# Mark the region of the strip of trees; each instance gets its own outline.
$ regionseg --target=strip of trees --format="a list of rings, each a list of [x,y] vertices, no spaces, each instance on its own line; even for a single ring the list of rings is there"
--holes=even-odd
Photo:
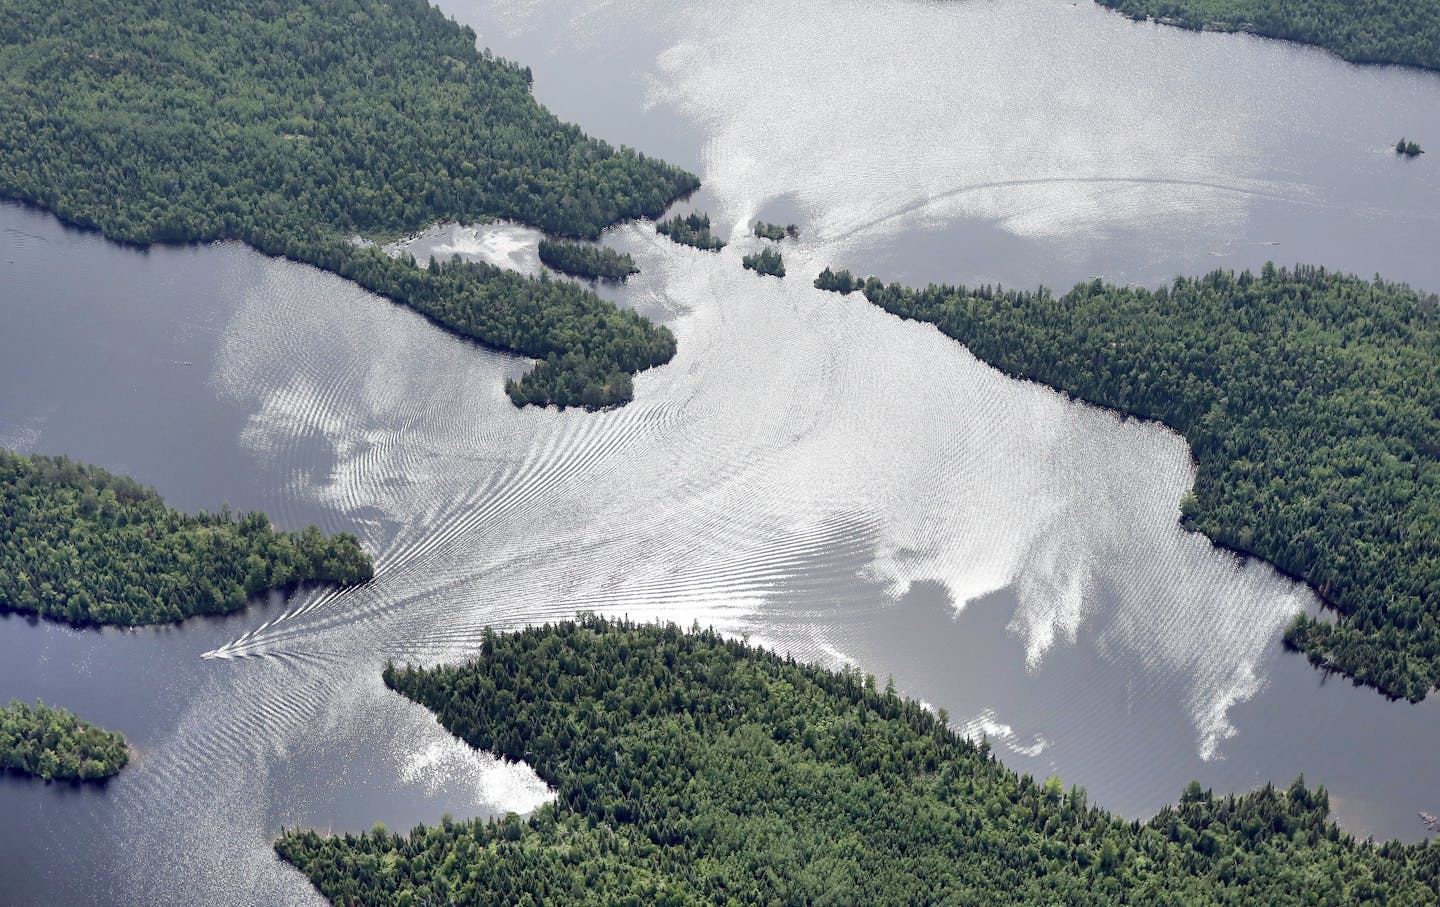
[[[1440,69],[1440,0],[1097,0],[1102,4],[1135,19],[1149,19],[1192,29],[1240,31],[1324,47],[1350,62],[1403,64],[1428,69]]]
[[[473,745],[528,764],[556,791],[556,800],[528,818],[443,823],[398,836],[379,826],[367,834],[324,837],[312,831],[285,831],[275,847],[336,905],[499,904],[1076,904],[1431,904],[1440,896],[1440,847],[1360,844],[1328,820],[1328,796],[1298,781],[1283,790],[1268,786],[1245,796],[1216,797],[1194,784],[1149,822],[1126,821],[1089,803],[1084,789],[1007,771],[988,748],[956,736],[946,719],[852,669],[832,673],[707,633],[592,619],[485,637],[480,657],[465,666],[386,669],[386,684],[435,711],[442,725]]]
[[[755,253],[743,256],[742,261],[743,266],[760,274],[784,278],[785,273],[782,255],[777,251],[767,247]]]
[[[708,214],[703,212],[694,212],[688,215],[678,215],[657,224],[656,231],[676,242],[706,251],[718,251],[724,248],[726,243],[711,233],[711,224]]]
[[[1283,270],[1267,264],[1259,275],[1218,271],[1197,279],[1182,278],[1156,290],[1084,282],[1063,296],[990,287],[932,286],[918,290],[826,270],[815,282],[822,289],[861,290],[871,302],[901,317],[929,322],[1005,373],[1034,380],[1090,402],[1169,425],[1185,436],[1199,465],[1195,488],[1181,503],[1184,523],[1228,547],[1264,558],[1314,587],[1339,613],[1333,622],[1299,616],[1285,638],[1318,665],[1416,702],[1440,682],[1440,354],[1440,298],[1405,286],[1302,266]]]
[[[540,259],[545,265],[560,272],[588,279],[621,281],[640,271],[630,255],[599,245],[546,238],[540,241],[538,250]]]
[[[756,237],[778,242],[786,238],[799,239],[799,229],[795,224],[781,225],[757,220],[753,227],[753,232]]]

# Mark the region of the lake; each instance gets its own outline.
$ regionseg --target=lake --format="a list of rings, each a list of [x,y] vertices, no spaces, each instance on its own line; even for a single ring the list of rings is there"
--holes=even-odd
[[[436,662],[474,653],[483,629],[565,618],[582,609],[711,626],[826,664],[854,663],[988,737],[1009,767],[1086,786],[1092,802],[1141,819],[1177,797],[1191,778],[1225,792],[1304,777],[1329,787],[1339,820],[1358,835],[1419,840],[1418,808],[1440,813],[1440,706],[1396,704],[1318,673],[1279,646],[1284,623],[1315,598],[1259,562],[1244,563],[1177,526],[1194,467],[1179,436],[1001,376],[936,331],[809,285],[827,264],[902,281],[1068,285],[1094,276],[1149,285],[1215,268],[1308,262],[1440,288],[1440,177],[1429,159],[1397,160],[1392,143],[1440,121],[1440,75],[1347,65],[1321,52],[1258,39],[1165,29],[1066,1],[733,3],[724,12],[652,2],[442,3],[496,52],[531,66],[539,99],[593,134],[694,168],[706,186],[689,204],[706,209],[732,245],[717,255],[673,245],[644,223],[613,228],[604,241],[633,255],[643,272],[607,295],[672,327],[680,346],[674,362],[637,377],[635,403],[603,414],[513,408],[502,389],[527,363],[459,339],[337,277],[229,244],[135,251],[12,204],[0,209],[0,446],[72,456],[136,476],[181,508],[263,508],[279,525],[356,532],[376,558],[377,581],[355,591],[307,590],[231,617],[135,631],[77,631],[12,616],[0,620],[0,695],[59,703],[132,739],[137,759],[107,786],[83,789],[0,778],[1,904],[321,904],[307,881],[275,858],[269,844],[286,824],[348,831],[534,808],[547,794],[532,772],[472,751],[378,681],[385,659]],[[438,228],[408,243],[416,256],[461,254],[533,270],[535,231],[507,225]],[[742,270],[754,217],[799,224],[801,240],[785,242],[786,280]]]

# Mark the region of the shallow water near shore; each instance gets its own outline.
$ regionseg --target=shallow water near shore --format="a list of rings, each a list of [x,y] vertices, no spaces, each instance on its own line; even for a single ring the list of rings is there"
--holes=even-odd
[[[1184,441],[1157,426],[1124,420],[994,372],[936,331],[809,285],[822,266],[839,265],[897,280],[1063,286],[1094,275],[1149,284],[1218,267],[1311,261],[1440,289],[1440,182],[1430,161],[1395,161],[1386,143],[1440,120],[1440,77],[1348,66],[1319,52],[1250,38],[1156,29],[1085,6],[1043,2],[734,4],[723,17],[657,3],[442,3],[478,31],[480,44],[532,67],[540,100],[593,133],[696,169],[707,185],[695,199],[735,241],[718,255],[675,246],[644,223],[618,226],[604,240],[634,256],[643,273],[600,291],[671,326],[680,342],[675,361],[638,377],[634,404],[602,414],[512,408],[502,389],[527,363],[459,339],[335,277],[228,244],[133,251],[8,204],[0,220],[0,445],[82,458],[156,486],[176,507],[265,509],[278,524],[355,531],[376,558],[377,580],[353,591],[307,590],[231,617],[136,631],[86,631],[0,618],[0,697],[43,698],[129,736],[137,759],[105,788],[76,788],[0,778],[1,904],[317,904],[319,896],[269,849],[284,824],[350,831],[533,808],[547,795],[532,772],[471,751],[378,681],[385,660],[452,661],[475,651],[482,630],[564,618],[581,609],[708,625],[826,664],[855,663],[989,737],[1008,766],[1086,786],[1093,802],[1139,818],[1174,800],[1191,777],[1224,792],[1305,776],[1330,788],[1339,818],[1360,836],[1420,838],[1416,810],[1440,811],[1436,703],[1411,707],[1321,676],[1278,645],[1284,621],[1314,598],[1261,563],[1243,562],[1177,527],[1179,500],[1194,476]],[[532,268],[534,233],[510,225],[448,226],[410,241],[415,256],[460,254]],[[802,239],[782,243],[789,278],[761,278],[739,267],[752,217],[798,223]]]

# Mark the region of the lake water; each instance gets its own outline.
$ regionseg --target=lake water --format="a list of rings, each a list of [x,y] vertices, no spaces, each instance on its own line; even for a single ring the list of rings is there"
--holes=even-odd
[[[1398,161],[1389,146],[1440,121],[1440,76],[1347,65],[1320,52],[1240,36],[1202,35],[1134,23],[1082,3],[730,3],[722,14],[661,2],[442,3],[497,52],[532,66],[540,100],[593,133],[696,169],[707,184],[696,200],[735,241],[719,255],[674,246],[643,223],[620,226],[605,241],[634,255],[643,272],[610,295],[670,325],[680,341],[675,361],[638,377],[633,405],[602,414],[512,408],[501,386],[527,363],[459,340],[331,275],[227,245],[133,251],[13,205],[0,207],[0,446],[70,455],[137,476],[182,508],[264,508],[279,524],[354,531],[377,557],[377,580],[354,591],[311,590],[231,617],[139,631],[83,631],[0,618],[0,697],[43,698],[128,734],[138,758],[103,789],[0,780],[0,904],[319,904],[320,898],[269,849],[281,825],[353,830],[532,808],[547,795],[531,772],[468,750],[377,679],[386,658],[435,662],[473,653],[484,626],[513,627],[589,610],[712,625],[826,664],[856,663],[989,737],[1010,767],[1087,786],[1092,801],[1139,818],[1174,800],[1191,777],[1225,792],[1304,776],[1329,788],[1341,822],[1358,834],[1418,840],[1417,808],[1440,812],[1439,705],[1399,705],[1317,673],[1278,645],[1285,621],[1314,598],[1260,563],[1245,563],[1178,529],[1178,503],[1194,474],[1182,439],[1002,377],[936,331],[809,285],[826,264],[900,280],[1063,286],[1094,275],[1149,284],[1212,268],[1309,261],[1440,289],[1440,180],[1432,161]],[[411,242],[416,255],[457,253],[535,268],[533,230],[443,227]],[[783,282],[741,269],[753,216],[798,223]]]

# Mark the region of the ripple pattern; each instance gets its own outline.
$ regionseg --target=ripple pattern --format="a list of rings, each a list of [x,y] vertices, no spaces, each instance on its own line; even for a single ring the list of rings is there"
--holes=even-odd
[[[1264,565],[1244,562],[1179,529],[1177,504],[1195,476],[1184,442],[1159,426],[1121,419],[993,371],[936,331],[809,285],[823,266],[864,261],[892,240],[918,244],[960,221],[982,222],[1043,252],[1035,266],[1057,282],[1103,248],[1122,273],[1189,271],[1187,253],[1222,259],[1282,239],[1297,255],[1318,247],[1291,241],[1315,215],[1414,225],[1386,248],[1434,247],[1440,187],[1413,167],[1400,179],[1366,157],[1355,198],[1311,174],[1355,151],[1378,99],[1398,93],[1440,116],[1440,94],[1402,73],[1333,78],[1344,92],[1313,92],[1309,76],[1334,63],[1285,47],[1237,57],[1234,37],[1167,32],[1046,0],[955,3],[743,0],[725,10],[647,0],[446,0],[483,35],[533,36],[535,62],[580,59],[585,111],[615,47],[630,55],[646,96],[618,103],[676,117],[692,137],[715,223],[733,242],[718,255],[672,245],[646,224],[621,225],[606,237],[642,268],[614,297],[670,325],[679,342],[675,361],[637,377],[635,403],[604,414],[513,408],[502,387],[529,364],[444,334],[420,317],[328,274],[228,247],[150,252],[146,273],[161,280],[166,263],[203,253],[234,279],[213,319],[180,325],[187,338],[220,337],[213,359],[195,362],[219,405],[244,414],[235,442],[270,480],[265,507],[281,522],[357,532],[376,559],[376,578],[351,590],[308,590],[228,621],[96,639],[45,628],[42,658],[74,657],[76,675],[114,670],[112,644],[185,659],[142,678],[158,714],[133,765],[100,796],[39,806],[48,879],[76,903],[319,904],[314,891],[269,850],[281,824],[363,830],[378,813],[408,822],[533,808],[549,795],[531,771],[471,752],[378,680],[385,660],[445,662],[473,654],[484,630],[567,618],[580,609],[712,626],[806,658],[921,678],[960,677],[956,726],[999,742],[1029,771],[1061,771],[1082,760],[1092,790],[1123,790],[1149,740],[1166,738],[1202,767],[1222,762],[1237,745],[1235,716],[1267,688],[1282,625],[1314,599]],[[422,262],[432,250],[533,270],[536,231],[507,225],[438,227],[404,244]],[[796,209],[803,239],[783,245],[789,279],[761,279],[741,268],[749,221],[782,198]],[[945,244],[932,263],[950,279],[973,283],[992,271],[984,246]],[[94,830],[128,847],[79,867],[50,857]],[[23,447],[46,442],[46,421],[1,417],[0,440]],[[870,658],[872,641],[894,627],[905,648],[887,661]],[[1274,165],[1267,134],[1283,129],[1299,163]],[[49,240],[23,233],[0,237],[21,259]],[[1349,254],[1366,226],[1347,219],[1335,230]],[[1356,123],[1333,127],[1333,104],[1355,112]]]

